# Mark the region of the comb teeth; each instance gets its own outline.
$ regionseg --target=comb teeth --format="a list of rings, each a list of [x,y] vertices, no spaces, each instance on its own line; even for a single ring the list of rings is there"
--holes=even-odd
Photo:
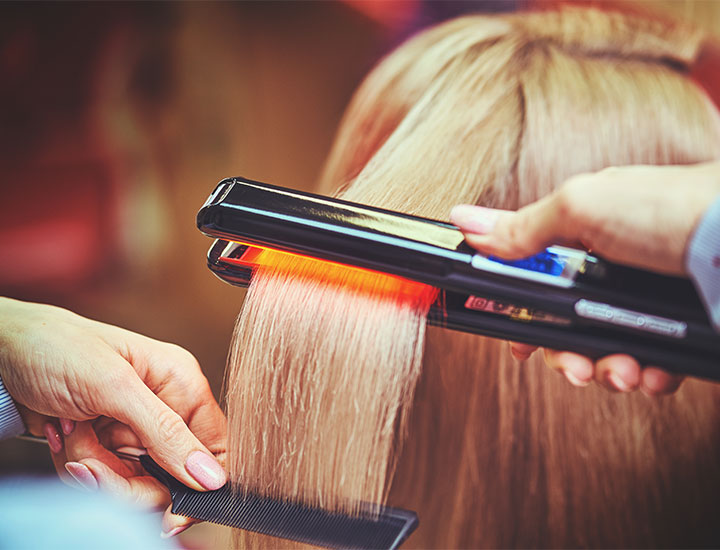
[[[199,492],[189,489],[178,491],[174,499],[172,513],[277,537],[329,548],[366,549],[396,549],[414,531],[418,523],[417,515],[411,511],[389,507],[375,508],[375,514],[356,517],[290,502],[282,501],[253,494],[236,494],[227,486],[215,491]]]
[[[251,493],[244,495],[234,491],[227,485],[215,491],[199,492],[185,486],[157,464],[149,455],[141,455],[137,458],[145,470],[168,487],[173,501],[172,512],[184,516],[323,547],[366,550],[382,549],[395,550],[418,526],[418,518],[414,512],[397,508],[381,507],[370,504],[361,507],[361,515],[355,516],[309,507],[301,504],[264,497]]]

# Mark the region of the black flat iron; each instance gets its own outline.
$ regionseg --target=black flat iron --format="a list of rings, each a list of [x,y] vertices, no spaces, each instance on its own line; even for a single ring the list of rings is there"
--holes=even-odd
[[[394,275],[436,287],[440,292],[428,315],[428,323],[452,329],[578,353],[594,358],[626,352],[645,365],[654,365],[684,375],[720,380],[720,335],[714,331],[694,287],[688,279],[666,276],[613,264],[579,250],[554,245],[535,256],[516,262],[480,255],[465,243],[463,235],[455,226],[446,223],[239,178],[229,178],[221,181],[198,213],[197,226],[203,233],[217,239],[209,250],[208,265],[219,278],[234,285],[248,286],[254,270],[250,257],[263,247]]]

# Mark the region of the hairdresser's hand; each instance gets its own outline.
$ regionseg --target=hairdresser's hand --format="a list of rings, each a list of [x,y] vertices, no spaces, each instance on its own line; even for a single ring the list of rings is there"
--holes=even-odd
[[[0,298],[0,375],[8,391],[17,403],[26,426],[32,434],[47,436],[53,459],[61,477],[74,480],[88,489],[105,489],[153,506],[167,505],[169,497],[165,488],[136,465],[120,460],[109,451],[121,447],[144,448],[166,470],[189,487],[199,490],[217,489],[226,482],[226,475],[219,461],[224,461],[226,428],[225,419],[195,358],[180,347],[154,340],[119,328],[87,319],[60,308]],[[190,524],[190,520],[167,513],[163,522],[164,532],[175,534]]]
[[[451,220],[464,232],[468,243],[482,253],[512,259],[530,256],[553,244],[561,244],[588,249],[611,261],[673,275],[685,275],[685,251],[693,231],[704,212],[720,192],[720,162],[692,166],[637,166],[607,169],[597,173],[576,176],[552,194],[515,212],[495,210],[474,206],[461,205],[452,209]],[[683,379],[653,367],[642,368],[634,359],[626,355],[615,355],[603,358],[594,363],[588,358],[569,352],[545,350],[545,359],[549,366],[561,370],[572,384],[583,386],[595,380],[616,391],[631,391],[639,388],[652,395],[674,392]],[[514,343],[513,354],[522,359],[529,357],[536,347]]]

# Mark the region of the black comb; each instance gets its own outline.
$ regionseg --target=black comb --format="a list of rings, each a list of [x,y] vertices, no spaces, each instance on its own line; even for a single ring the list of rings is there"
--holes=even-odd
[[[367,507],[367,513],[354,516],[306,506],[300,503],[278,500],[253,494],[238,494],[227,485],[215,491],[200,492],[189,488],[177,480],[162,468],[148,455],[142,455],[138,457],[145,470],[169,488],[173,504],[171,511],[175,514],[286,539],[329,548],[364,549],[397,549],[418,525],[417,515],[411,511],[388,507]]]
[[[365,505],[357,516],[331,512],[299,503],[278,500],[253,494],[239,494],[226,485],[218,490],[202,492],[191,489],[183,484],[162,468],[147,454],[138,455],[117,451],[113,451],[119,458],[140,462],[144,469],[168,488],[172,501],[172,513],[200,520],[321,547],[364,550],[397,549],[419,525],[417,514],[412,511],[396,508]],[[45,438],[24,433],[18,439],[47,444]]]

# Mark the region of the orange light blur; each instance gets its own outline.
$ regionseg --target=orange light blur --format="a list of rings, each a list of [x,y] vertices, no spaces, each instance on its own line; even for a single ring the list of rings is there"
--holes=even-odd
[[[410,299],[429,304],[437,299],[438,289],[429,285],[391,274],[313,257],[245,243],[238,243],[249,247],[240,258],[222,257],[222,261],[247,266],[275,269],[315,279],[324,284],[344,287],[358,293],[371,293],[378,296]]]

